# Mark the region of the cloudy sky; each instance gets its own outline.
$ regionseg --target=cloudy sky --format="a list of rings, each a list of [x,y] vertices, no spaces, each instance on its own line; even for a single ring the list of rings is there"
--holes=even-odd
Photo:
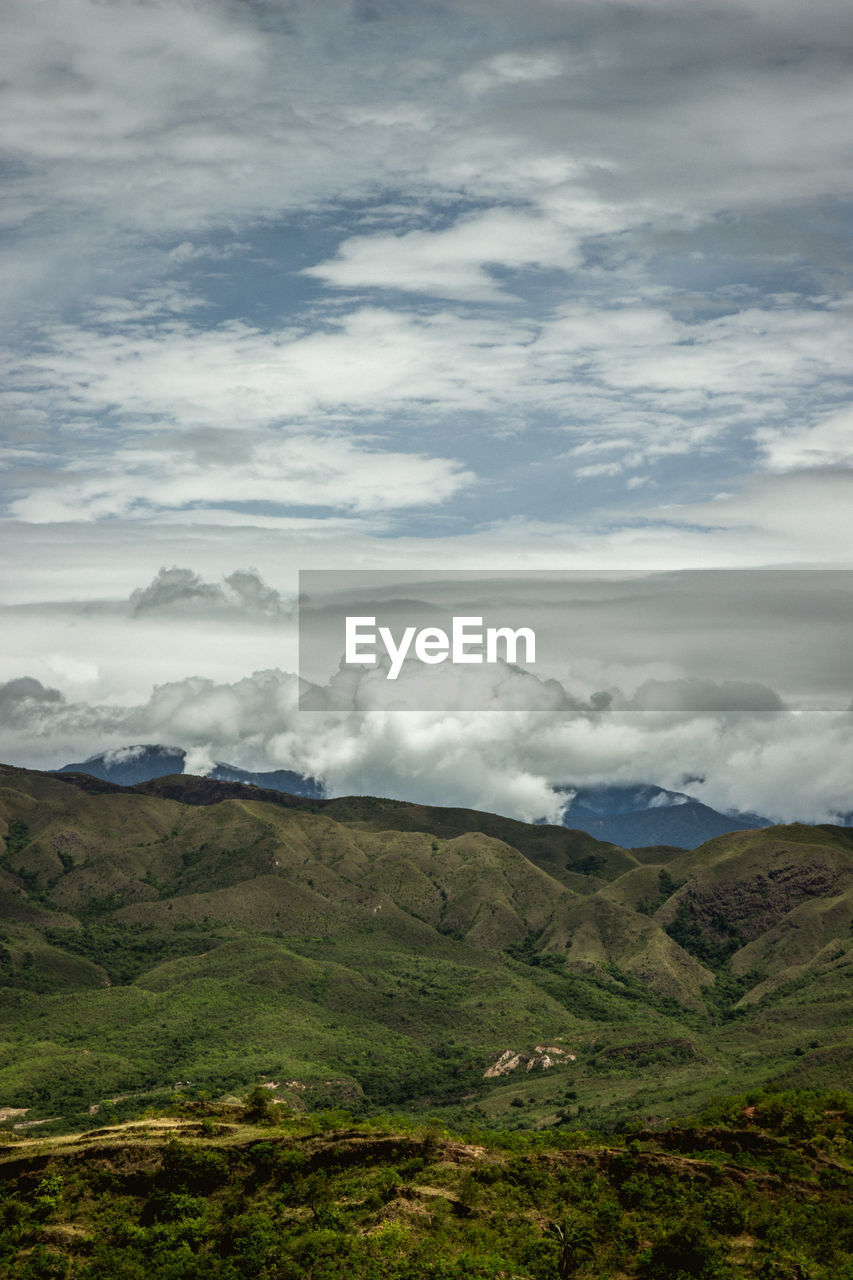
[[[642,729],[537,708],[529,733],[482,723],[350,717],[322,728],[294,713],[292,597],[298,568],[604,569],[850,567],[853,443],[849,254],[853,176],[853,12],[844,0],[526,0],[195,0],[6,0],[2,22],[3,338],[1,703],[7,701],[0,751],[9,761],[47,766],[129,740],[164,740],[248,766],[308,765],[335,786],[460,799],[534,816],[551,781],[602,776],[677,784],[679,770],[706,775],[705,799],[823,816],[845,803],[849,721],[817,718],[788,729],[686,716]],[[755,795],[742,798],[745,758]]]

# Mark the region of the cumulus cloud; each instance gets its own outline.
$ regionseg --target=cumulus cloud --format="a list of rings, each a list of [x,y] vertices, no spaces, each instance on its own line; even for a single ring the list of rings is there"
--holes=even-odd
[[[282,612],[284,603],[279,593],[264,582],[255,569],[236,570],[226,577],[226,584],[233,596],[242,608],[251,611],[275,614]]]
[[[806,424],[790,428],[762,428],[756,431],[755,438],[765,458],[768,468],[774,471],[789,471],[819,467],[853,467],[853,409],[846,408],[839,412],[831,414],[813,425]]]
[[[676,786],[688,760],[707,773],[707,799],[778,812],[808,789],[817,815],[842,791],[845,722],[765,714],[774,693],[753,689],[747,718],[718,709],[724,677],[702,691],[653,653],[642,673],[588,665],[558,689],[507,675],[516,717],[381,713],[369,679],[349,689],[342,677],[310,734],[293,711],[294,689],[285,677],[237,679],[241,671],[286,665],[283,599],[299,566],[629,567],[849,563],[850,422],[849,156],[851,9],[832,0],[724,0],[720,3],[464,0],[454,5],[325,3],[169,5],[163,0],[10,0],[0,90],[5,136],[6,317],[13,321],[3,395],[7,440],[1,459],[4,546],[4,653],[9,705],[26,713],[9,746],[42,759],[68,741],[67,755],[161,737],[205,756],[280,763],[327,775],[335,786],[488,804],[535,816],[552,780],[647,777]],[[42,684],[17,686],[21,670]]]
[[[193,569],[174,567],[161,567],[149,586],[134,590],[130,597],[131,612],[135,617],[153,610],[183,612],[200,608],[204,613],[211,607],[236,609],[245,614],[257,613],[274,615],[289,612],[279,593],[267,585],[255,569],[236,570],[225,579],[225,584],[205,582]]]
[[[37,717],[47,707],[54,709],[65,702],[63,696],[58,690],[44,687],[38,679],[30,677],[18,677],[0,685],[0,723],[7,726],[27,725],[35,712]]]
[[[221,587],[203,582],[198,574],[189,569],[175,567],[168,569],[164,567],[160,569],[154,580],[146,587],[135,590],[131,595],[130,600],[132,612],[137,615],[149,609],[166,608],[176,604],[193,603],[204,603],[224,601],[224,593]]]
[[[223,758],[248,768],[285,767],[325,779],[331,794],[378,794],[430,803],[477,807],[528,820],[543,816],[557,821],[567,797],[552,794],[555,784],[653,781],[679,790],[686,769],[703,780],[688,789],[714,807],[759,811],[778,818],[824,821],[849,808],[851,713],[771,714],[684,711],[637,714],[569,705],[556,712],[553,703],[488,714],[460,711],[402,712],[335,710],[299,712],[297,677],[271,669],[229,684],[196,677],[158,687],[145,703],[125,708],[98,707],[41,697],[26,699],[26,717],[4,725],[1,750],[4,757],[48,768],[132,741],[178,742],[197,766]]]
[[[335,259],[304,269],[303,273],[344,289],[378,288],[478,301],[499,301],[504,290],[485,268],[494,263],[505,269],[551,266],[567,269],[580,263],[579,226],[561,226],[559,220],[508,209],[494,209],[466,217],[447,229],[436,231],[413,230],[399,235],[376,234],[349,239],[342,244]]]
[[[837,465],[845,456],[842,426],[829,419],[848,392],[849,309],[837,249],[848,240],[840,209],[851,190],[845,122],[852,101],[846,60],[853,29],[840,6],[722,6],[554,4],[469,0],[433,15],[407,2],[372,15],[345,3],[183,8],[163,41],[163,4],[61,0],[50,8],[14,2],[3,91],[8,122],[10,222],[18,231],[12,306],[38,301],[38,323],[21,327],[5,402],[10,428],[30,450],[7,480],[8,509],[27,521],[181,518],[199,523],[271,520],[293,504],[354,513],[395,512],[453,502],[456,519],[470,519],[470,478],[516,514],[540,517],[543,495],[531,459],[553,467],[608,521],[615,488],[628,508],[635,490],[660,475],[677,502],[700,482],[691,458],[721,458],[720,469],[784,468]],[[495,436],[518,439],[496,472]],[[591,450],[572,465],[572,442]]]
[[[363,671],[341,666],[326,685],[312,685],[301,692],[300,705],[302,710],[342,712],[362,714],[376,711],[429,710],[435,707],[488,711],[549,711],[556,714],[581,709],[582,703],[554,679],[542,679],[527,670],[502,661],[492,667],[461,668],[448,666],[428,667],[416,662],[403,664],[398,676],[392,681],[387,678],[391,665],[390,659],[384,654],[375,665]]]

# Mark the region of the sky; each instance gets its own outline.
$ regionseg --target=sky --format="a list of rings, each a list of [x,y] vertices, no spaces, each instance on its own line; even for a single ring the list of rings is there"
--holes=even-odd
[[[0,46],[2,341],[0,484],[0,756],[44,768],[142,740],[184,745],[198,769],[217,758],[250,768],[301,767],[326,778],[331,791],[366,790],[554,818],[553,784],[606,780],[682,783],[713,804],[816,820],[850,809],[850,712],[729,716],[674,699],[670,714],[581,716],[540,696],[504,715],[384,714],[360,703],[318,719],[296,709],[293,594],[299,569],[633,570],[850,568],[853,457],[851,241],[853,12],[844,0],[525,0],[195,0],[6,0]]]

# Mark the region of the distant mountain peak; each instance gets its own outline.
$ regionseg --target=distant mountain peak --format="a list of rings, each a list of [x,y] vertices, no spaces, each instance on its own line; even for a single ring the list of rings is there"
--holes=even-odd
[[[57,771],[61,773],[67,772],[84,773],[102,780],[129,787],[161,776],[183,772],[187,752],[180,748],[158,744],[134,744],[125,747],[115,748],[91,756],[83,761],[64,765]]]
[[[137,744],[112,750],[90,757],[86,763],[92,763],[103,762],[105,767],[121,766],[149,759],[176,758],[186,759],[186,752],[178,747],[155,744]]]
[[[63,773],[81,773],[122,786],[133,786],[166,776],[185,773],[187,753],[183,748],[159,744],[134,744],[94,754],[83,761],[64,765],[56,772]],[[263,772],[253,772],[222,762],[217,762],[205,775],[214,780],[241,783],[290,794],[319,798],[325,796],[325,788],[320,780],[285,769]]]
[[[761,828],[771,825],[770,820],[754,813],[720,812],[684,792],[674,791],[649,783],[630,784],[597,784],[588,786],[560,785],[554,791],[571,796],[561,819],[567,828],[585,831],[598,839],[633,848],[661,845],[691,849],[714,837],[736,830]]]
[[[672,807],[688,803],[695,802],[694,798],[682,792],[673,791],[650,783],[630,784],[598,784],[587,786],[558,786],[555,790],[559,792],[573,793],[566,812],[604,815],[656,808]]]

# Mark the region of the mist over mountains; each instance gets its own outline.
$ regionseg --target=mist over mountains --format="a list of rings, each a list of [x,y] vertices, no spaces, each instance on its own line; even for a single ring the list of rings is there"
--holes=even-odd
[[[772,824],[768,818],[751,812],[724,814],[682,792],[646,783],[632,785],[616,784],[576,788],[566,785],[554,789],[569,798],[562,821],[564,826],[628,848],[659,845],[690,849],[709,839],[736,830],[763,828]],[[84,761],[62,765],[59,773],[82,773],[122,786],[130,786],[186,771],[187,752],[181,748],[150,744],[140,744],[95,755]],[[291,770],[249,771],[219,761],[204,775],[214,780],[236,782],[294,795],[319,798],[327,795],[322,781]]]
[[[771,826],[771,820],[755,813],[722,813],[686,794],[647,784],[634,785],[616,785],[580,788],[575,791],[563,816],[564,826],[585,831],[598,838],[629,847],[668,845],[690,849],[714,837],[738,830],[761,828]]]
[[[148,744],[140,744],[95,755],[82,762],[66,764],[59,769],[59,773],[82,773],[122,786],[131,786],[169,775],[184,773],[188,753],[183,748]],[[291,794],[317,797],[325,795],[325,790],[319,781],[290,770],[280,770],[261,772],[244,770],[222,762],[217,762],[205,775],[215,780],[237,782],[265,789],[277,790]]]

